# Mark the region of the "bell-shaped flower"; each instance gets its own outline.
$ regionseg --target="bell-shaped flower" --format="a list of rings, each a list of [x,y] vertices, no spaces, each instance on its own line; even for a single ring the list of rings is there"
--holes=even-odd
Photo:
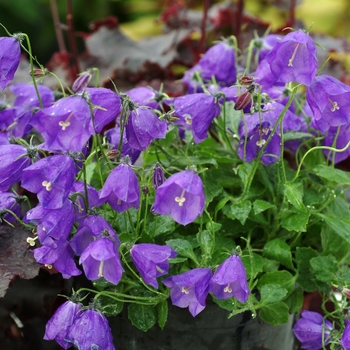
[[[46,325],[45,335],[43,339],[48,340],[55,340],[62,348],[67,349],[71,347],[72,343],[67,341],[67,336],[70,328],[78,316],[78,313],[81,309],[81,305],[68,300],[64,303],[56,310],[54,314],[49,320]]]
[[[7,221],[10,222],[16,222],[15,218],[11,213],[5,212],[5,210],[9,210],[19,217],[21,216],[21,211],[20,202],[22,201],[22,197],[19,196],[14,193],[10,192],[4,192],[0,191],[0,226],[1,224],[2,218]]]
[[[265,58],[270,65],[272,74],[276,77],[276,81],[284,83],[293,82],[297,82],[305,85],[310,86],[316,75],[317,69],[318,69],[316,44],[310,36],[302,30],[288,33],[282,40],[278,41],[270,52]]]
[[[178,254],[168,246],[162,246],[154,244],[146,243],[141,244],[136,244],[131,248],[130,253],[132,259],[136,267],[144,281],[158,290],[158,283],[156,279],[157,278],[164,275],[168,273],[169,267],[169,263],[168,259],[173,258]]]
[[[115,350],[113,343],[113,339],[110,327],[109,326],[107,318],[99,312],[91,309],[79,313],[73,324],[69,329],[67,336],[67,340],[76,348],[82,350],[90,350],[94,349],[107,350]]]
[[[337,79],[331,76],[325,75],[320,75],[315,78],[311,86],[306,90],[306,99],[313,113],[313,117],[320,130],[324,132],[330,127],[334,127],[344,125],[350,123],[350,87],[341,82]]]
[[[100,199],[103,203],[108,202],[115,211],[119,212],[123,212],[127,210],[131,207],[139,208],[140,200],[140,188],[137,177],[132,169],[129,165],[121,163],[119,166],[112,170],[105,182],[105,183],[100,193]]]
[[[0,148],[0,171],[1,175],[0,180],[0,191],[6,191],[14,184],[22,179],[23,170],[31,165],[31,161],[28,155],[28,151],[24,146],[18,145],[8,144],[10,145],[2,145]]]
[[[210,282],[210,291],[214,294],[216,298],[221,299],[226,299],[230,298],[234,296],[237,300],[243,303],[247,301],[250,292],[247,281],[246,271],[244,266],[239,256],[237,255],[232,255],[222,263],[219,266],[213,276]]]
[[[165,181],[156,191],[155,201],[152,207],[152,212],[163,215],[170,215],[177,222],[183,225],[186,225],[194,221],[197,217],[203,213],[205,203],[204,188],[201,178],[192,170],[184,170],[184,171],[174,174]]]
[[[140,107],[145,106],[149,107],[153,109],[160,109],[159,104],[160,101],[162,100],[163,96],[162,94],[148,87],[137,87],[132,89],[125,92],[130,98],[130,99]]]
[[[266,56],[274,47],[283,37],[281,35],[275,34],[269,34],[264,37],[257,40],[256,39],[254,45],[259,51],[258,53],[259,55],[258,59],[260,63]]]
[[[331,322],[325,319],[324,319],[322,315],[316,312],[304,310],[301,314],[302,317],[297,321],[293,328],[294,334],[297,338],[302,344],[302,349],[316,350],[320,349],[325,345],[329,343],[331,339],[330,334],[333,327]]]
[[[206,305],[206,300],[209,290],[209,285],[212,274],[211,268],[195,268],[179,275],[169,277],[163,280],[162,283],[171,289],[170,294],[172,304],[181,308],[189,307],[189,310],[193,317],[194,317],[204,309]]]
[[[100,237],[89,244],[80,257],[79,263],[82,264],[86,277],[90,280],[96,280],[102,278],[104,278],[111,283],[117,285],[122,277],[123,269],[120,260],[119,253],[117,249],[117,244],[108,237]]]
[[[62,151],[79,152],[83,149],[90,137],[94,132],[89,105],[83,97],[79,96],[71,96],[60,99],[51,106],[43,109],[35,114],[30,123],[36,130],[40,132],[45,142],[41,146],[41,148],[52,151]]]
[[[130,147],[134,148],[138,150],[142,151],[146,150],[149,145],[153,140],[165,138],[168,126],[166,120],[160,120],[158,116],[149,108],[136,108],[130,112],[130,113],[126,127],[126,136]]]
[[[1,51],[0,60],[0,89],[4,90],[9,83],[13,80],[15,73],[19,65],[21,57],[20,43],[19,42],[20,38],[15,36],[13,37],[0,37],[0,53]]]
[[[175,109],[175,114],[180,120],[175,123],[187,129],[192,131],[193,136],[195,143],[200,143],[206,139],[208,130],[214,118],[220,114],[220,106],[215,102],[215,98],[211,95],[204,93],[198,93],[177,97],[171,103]]]
[[[28,167],[23,171],[22,180],[22,187],[33,193],[37,194],[40,203],[44,209],[57,209],[62,207],[67,198],[73,184],[76,173],[76,168],[74,162],[70,157],[62,155],[54,155],[40,160]]]
[[[343,332],[341,339],[341,344],[344,350],[350,350],[350,324],[349,319],[346,319],[345,322],[346,326]]]
[[[89,94],[90,100],[93,106],[94,116],[94,123],[96,133],[100,133],[105,126],[111,122],[116,119],[121,110],[121,100],[118,94],[109,89],[105,88],[87,88],[85,91]]]

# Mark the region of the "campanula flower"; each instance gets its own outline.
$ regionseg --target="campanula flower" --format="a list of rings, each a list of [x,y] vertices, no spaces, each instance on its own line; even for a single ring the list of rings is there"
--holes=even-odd
[[[18,37],[0,37],[0,53],[1,51],[0,60],[0,89],[4,90],[9,83],[13,80],[15,73],[19,65],[21,56],[20,44],[19,42],[20,38]]]
[[[211,279],[210,284],[210,291],[219,299],[226,299],[230,298],[234,296],[237,300],[243,303],[247,301],[250,292],[247,281],[247,277],[245,268],[239,256],[237,255],[232,255],[222,263],[219,266]]]
[[[102,278],[104,278],[111,283],[117,285],[122,277],[123,269],[121,265],[117,244],[108,237],[101,237],[91,242],[83,252],[80,257],[79,263],[82,264],[86,277],[90,280],[96,280]]]
[[[79,313],[73,324],[69,329],[67,336],[67,338],[77,349],[82,350],[91,350],[95,349],[106,350],[115,350],[113,343],[113,339],[110,327],[109,326],[107,318],[99,312],[91,309]]]
[[[313,117],[320,130],[324,132],[330,127],[334,127],[344,125],[350,123],[350,106],[349,102],[350,98],[350,87],[341,82],[336,78],[326,75],[320,75],[315,78],[311,86],[306,90],[306,99],[313,113]]]
[[[23,170],[22,179],[22,187],[33,193],[37,194],[40,203],[44,209],[57,209],[62,207],[72,187],[76,173],[76,168],[74,162],[70,157],[62,155],[54,155],[42,159]]]
[[[21,210],[20,203],[22,199],[23,198],[19,196],[12,192],[4,192],[0,191],[0,224],[1,224],[2,218],[7,221],[12,222],[12,223],[17,221],[16,220],[14,216],[9,213],[4,212],[4,214],[1,214],[2,210],[9,210],[19,217],[21,216]]]
[[[332,324],[329,320],[324,319],[322,315],[316,312],[304,310],[301,314],[302,317],[298,320],[294,326],[293,330],[294,334],[302,344],[302,349],[315,350],[321,349],[323,344],[326,345],[331,341],[330,333],[333,328]]]
[[[119,166],[112,170],[105,182],[105,183],[100,193],[100,199],[103,203],[108,202],[115,211],[119,212],[123,212],[127,210],[131,207],[139,208],[140,198],[140,188],[137,177],[132,169],[129,165],[125,164],[120,164]]]
[[[171,289],[170,291],[170,295],[173,305],[183,308],[189,307],[189,310],[193,317],[194,317],[204,309],[206,305],[206,300],[209,290],[209,283],[212,276],[212,271],[208,268],[195,268],[179,275],[168,277],[161,282]]]
[[[276,81],[284,83],[293,82],[297,82],[305,85],[310,86],[316,74],[318,68],[317,59],[316,45],[313,40],[308,34],[301,30],[300,30],[287,34],[282,40],[278,41],[270,52],[265,58],[270,65],[272,74],[276,77]]]
[[[168,126],[166,120],[160,120],[158,116],[150,109],[146,108],[136,108],[130,112],[130,113],[126,127],[126,135],[128,142],[131,147],[136,149],[142,151],[146,150],[150,143],[154,140],[160,138],[160,139],[165,138]]]
[[[151,210],[155,213],[163,215],[170,215],[177,222],[183,225],[186,225],[194,221],[197,217],[203,213],[205,203],[204,188],[201,178],[192,170],[184,170],[184,171],[174,174],[167,179],[162,185],[157,188],[156,193],[155,201]]]
[[[158,290],[158,283],[156,279],[157,278],[164,275],[168,273],[169,268],[169,264],[168,259],[173,258],[178,254],[167,246],[163,246],[147,243],[142,244],[136,244],[131,248],[130,253],[132,259],[136,267],[144,281]]]
[[[341,339],[341,344],[344,349],[345,350],[350,350],[350,323],[348,319],[346,321],[345,319],[346,326],[343,332]]]
[[[160,109],[159,104],[163,97],[162,94],[148,87],[137,87],[132,89],[125,92],[130,98],[133,102],[134,102],[139,106],[147,106],[153,109]]]
[[[73,345],[67,340],[67,336],[70,328],[79,314],[78,313],[81,309],[81,305],[70,301],[66,301],[56,310],[54,314],[46,324],[46,329],[44,337],[45,340],[55,340],[62,348],[67,349]]]

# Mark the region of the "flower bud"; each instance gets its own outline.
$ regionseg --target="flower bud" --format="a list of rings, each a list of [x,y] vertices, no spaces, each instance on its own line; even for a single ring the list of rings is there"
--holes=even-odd
[[[159,186],[163,184],[165,180],[163,171],[159,163],[157,163],[154,169],[152,181],[154,189],[156,190]]]
[[[252,76],[244,76],[239,79],[240,84],[244,86],[249,86],[253,84],[255,80],[256,79]]]
[[[247,90],[239,96],[238,97],[234,107],[235,110],[242,110],[251,102],[252,98],[252,97],[251,93]]]

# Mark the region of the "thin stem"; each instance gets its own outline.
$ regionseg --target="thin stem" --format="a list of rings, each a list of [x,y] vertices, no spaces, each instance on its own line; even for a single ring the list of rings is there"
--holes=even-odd
[[[72,4],[72,0],[67,0],[67,17],[66,15],[67,20],[67,24],[69,41],[70,48],[73,60],[74,68],[74,77],[80,72],[76,44],[74,34],[73,19]]]
[[[56,0],[50,0],[50,4],[53,20],[55,29],[56,37],[60,53],[61,52],[65,52],[67,51],[66,48],[62,32],[62,28],[59,17]]]

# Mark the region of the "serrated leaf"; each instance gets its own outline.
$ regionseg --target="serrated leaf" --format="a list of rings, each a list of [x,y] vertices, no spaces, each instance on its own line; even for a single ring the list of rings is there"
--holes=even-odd
[[[163,235],[166,235],[172,233],[175,229],[175,221],[168,215],[161,215],[157,216],[154,216],[154,218],[152,221],[148,221],[146,229],[147,234],[152,238]]]
[[[189,258],[195,262],[198,263],[197,258],[194,252],[193,251],[192,245],[187,241],[182,239],[173,239],[165,241],[167,242],[165,243],[169,246],[176,252],[180,255]]]
[[[336,279],[336,274],[338,270],[338,264],[336,259],[333,255],[329,255],[327,256],[321,256],[315,257],[310,260],[310,264],[318,280],[329,283]]]
[[[309,213],[300,212],[298,213],[293,213],[285,218],[281,220],[281,226],[289,231],[304,232],[308,231],[306,227],[309,220]]]
[[[323,219],[330,228],[347,242],[350,243],[350,220],[345,220],[341,218],[337,217],[334,216],[328,213],[329,214],[324,214],[318,213],[320,214],[316,214]]]
[[[264,259],[259,255],[255,253],[252,253],[252,255],[243,255],[241,259],[246,269],[248,279],[252,279],[259,273],[264,270],[263,269],[264,263]]]
[[[137,303],[131,303],[128,308],[128,317],[134,326],[141,330],[145,332],[152,327],[157,321],[157,312],[155,307],[154,306],[135,304]]]
[[[296,209],[305,213],[307,212],[307,210],[304,205],[303,202],[303,188],[302,183],[296,183],[292,182],[294,183],[288,183],[284,184],[284,193],[286,198]]]
[[[289,308],[290,313],[292,314],[298,312],[299,312],[302,307],[304,298],[304,294],[302,289],[298,287],[298,288],[294,290],[292,294],[287,298],[284,301]]]
[[[166,300],[163,301],[157,304],[158,318],[158,324],[161,329],[163,329],[166,323],[168,315],[168,301]]]
[[[284,270],[285,271],[278,271],[266,273],[260,277],[259,281],[257,285],[258,289],[260,290],[262,289],[264,285],[275,284],[280,285],[280,286],[288,291],[288,294],[292,293],[295,287],[295,276],[294,276],[290,273],[289,272]]]
[[[258,200],[260,199],[256,200],[255,200],[253,204],[253,207],[255,215],[256,215],[266,210],[271,208],[275,208],[275,205],[272,204],[263,200]]]
[[[350,173],[347,171],[345,171],[338,169],[333,168],[329,166],[323,165],[319,165],[313,168],[313,172],[320,177],[328,180],[329,181],[334,182],[338,184],[343,184],[350,185]]]
[[[245,201],[238,203],[233,204],[230,206],[225,207],[223,211],[230,219],[235,220],[235,219],[239,220],[242,225],[244,225],[249,215],[252,206],[250,201],[249,200],[245,200]]]
[[[264,247],[263,252],[263,256],[269,259],[275,260],[278,261],[288,268],[293,268],[291,251],[290,247],[284,240],[280,238],[276,238],[268,242]]]
[[[288,291],[284,288],[282,287],[278,284],[266,284],[265,286],[264,284],[260,290],[261,298],[261,302],[264,306],[268,304],[275,303],[282,300],[287,294]]]
[[[277,325],[287,323],[289,319],[289,310],[288,306],[283,302],[281,301],[279,302],[267,305],[261,308],[259,312],[259,317],[264,321],[273,325]]]

